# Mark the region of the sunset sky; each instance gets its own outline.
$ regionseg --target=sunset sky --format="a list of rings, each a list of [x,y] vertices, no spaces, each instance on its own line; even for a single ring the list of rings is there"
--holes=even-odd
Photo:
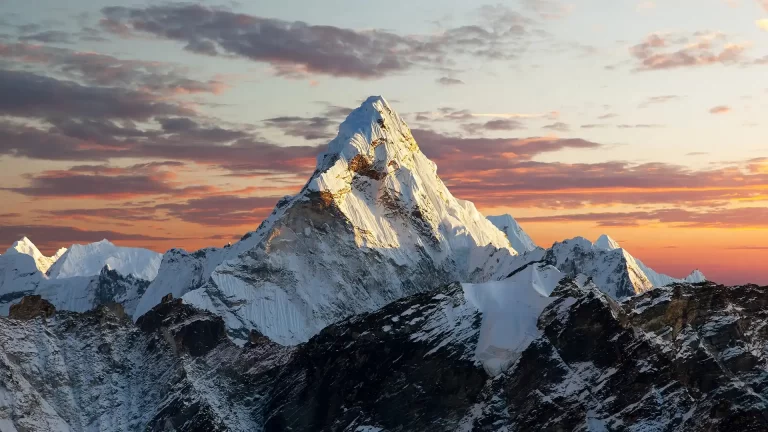
[[[698,267],[712,280],[725,283],[768,282],[768,0],[520,0],[486,4],[455,0],[396,1],[302,0],[180,3],[94,0],[42,1],[0,0],[0,243],[8,245],[25,234],[48,254],[62,246],[108,239],[118,244],[164,251],[171,247],[195,248],[223,245],[256,228],[281,196],[297,192],[314,169],[316,155],[334,135],[345,115],[369,95],[382,95],[407,120],[423,152],[437,163],[438,173],[455,196],[475,202],[484,214],[511,213],[540,246],[579,235],[593,240],[605,232],[654,269],[680,278]]]

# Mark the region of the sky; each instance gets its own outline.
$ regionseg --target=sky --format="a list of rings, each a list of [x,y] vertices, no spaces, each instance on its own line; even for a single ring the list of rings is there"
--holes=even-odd
[[[193,3],[95,0],[45,1],[0,0],[0,245],[27,236],[48,254],[65,245],[109,239],[117,244],[155,249],[219,247],[255,229],[282,196],[296,193],[312,173],[316,159],[348,112],[370,95],[383,95],[408,123],[423,152],[438,165],[438,174],[456,197],[473,201],[485,215],[511,213],[541,247],[578,235],[593,240],[605,232],[654,269],[681,278],[697,267],[711,280],[729,284],[768,283],[768,71],[768,0],[521,0],[493,3],[442,0],[367,2],[357,0],[205,1]]]

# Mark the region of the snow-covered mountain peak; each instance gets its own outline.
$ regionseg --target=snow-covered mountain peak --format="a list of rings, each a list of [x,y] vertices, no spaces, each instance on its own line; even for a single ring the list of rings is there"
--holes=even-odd
[[[488,216],[488,219],[498,228],[505,233],[513,248],[519,253],[523,253],[535,250],[539,247],[534,242],[511,215],[507,214],[496,216]]]
[[[138,248],[119,247],[105,239],[104,240],[86,245],[72,245],[50,268],[48,274],[50,278],[57,279],[81,276],[97,276],[105,265],[125,276],[131,275],[137,278],[150,281],[154,279],[157,274],[163,255],[150,250]]]
[[[403,241],[416,244],[420,248],[426,245],[432,246],[429,252],[441,262],[451,250],[490,245],[508,250],[512,256],[516,254],[506,236],[481,215],[472,203],[454,198],[437,175],[437,167],[420,150],[407,125],[381,96],[372,96],[355,109],[340,126],[338,135],[329,144],[327,152],[318,156],[317,170],[302,192],[302,199],[309,199],[316,193],[325,204],[336,206],[357,229],[356,238],[359,247],[407,248]],[[470,259],[470,271],[481,264]]]
[[[679,282],[701,282],[706,280],[703,274],[697,270],[684,279],[677,279],[667,275],[656,272],[619,245],[616,241],[606,235],[602,235],[594,244],[582,236],[556,243],[546,252],[545,261],[572,277],[576,277],[580,273],[593,278],[596,285],[602,290],[615,299],[619,299],[643,293],[656,287],[660,287]]]
[[[609,250],[620,249],[621,247],[618,242],[606,234],[602,234],[593,245],[598,248]]]
[[[406,173],[436,177],[436,166],[422,155],[409,128],[404,121],[389,105],[383,97],[371,96],[360,107],[352,111],[340,126],[338,135],[330,142],[326,151],[318,156],[317,169],[319,173],[307,184],[309,191],[338,193],[348,188],[356,174],[375,180],[381,180],[402,169]],[[414,153],[418,153],[425,160],[417,161]]]
[[[280,344],[294,344],[305,341],[328,324],[353,314],[371,311],[403,296],[431,289],[452,281],[481,282],[488,281],[509,258],[517,255],[506,236],[478,211],[472,203],[455,198],[437,175],[437,167],[420,150],[407,125],[382,97],[371,97],[349,114],[325,152],[318,157],[317,169],[298,195],[280,200],[272,214],[258,229],[230,248],[175,255],[165,261],[156,281],[147,290],[137,309],[137,315],[148,310],[169,292],[186,302],[214,312],[224,317],[231,335],[244,342],[252,328]]]
[[[36,267],[43,273],[47,272],[50,267],[66,252],[67,248],[62,248],[57,251],[57,253],[50,257],[45,256],[30,239],[25,236],[21,239],[13,243],[11,247],[6,252],[6,254],[15,254],[15,253],[28,255],[34,259]]]
[[[707,280],[705,276],[699,269],[694,269],[688,276],[684,278],[685,281],[691,283],[699,283],[707,281]]]
[[[319,164],[318,168],[322,168],[322,161],[329,156],[339,155],[349,160],[358,154],[365,154],[380,159],[386,157],[397,157],[397,150],[414,150],[418,148],[407,125],[403,120],[390,106],[382,96],[371,96],[356,109],[352,111],[339,127],[339,132],[337,137],[329,143],[327,152],[319,156]],[[389,150],[394,150],[394,154],[388,151],[373,151],[384,143],[390,143]]]

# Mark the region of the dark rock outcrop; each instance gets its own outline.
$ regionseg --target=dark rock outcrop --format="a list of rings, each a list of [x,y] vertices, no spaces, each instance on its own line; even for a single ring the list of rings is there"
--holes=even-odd
[[[54,315],[56,311],[55,307],[48,301],[44,299],[42,299],[40,295],[28,295],[23,297],[19,303],[11,305],[9,311],[9,318],[21,320],[31,320],[39,317],[48,318]]]
[[[195,308],[187,304],[183,304],[181,299],[165,296],[163,301],[137,320],[136,324],[143,332],[161,334],[176,348],[178,353],[187,353],[196,357],[206,354],[222,342],[227,341],[226,330],[223,319],[219,316]]]

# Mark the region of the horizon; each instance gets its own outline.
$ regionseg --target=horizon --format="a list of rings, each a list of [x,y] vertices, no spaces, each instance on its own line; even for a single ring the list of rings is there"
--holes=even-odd
[[[551,0],[521,0],[488,5],[393,2],[361,6],[351,0],[337,0],[319,6],[309,0],[295,0],[267,5],[170,2],[150,7],[139,1],[116,2],[78,0],[65,7],[35,8],[33,4],[0,2],[7,12],[0,21],[0,170],[0,241],[9,246],[25,235],[47,256],[62,247],[106,239],[115,244],[164,252],[175,247],[190,251],[209,246],[221,247],[256,229],[281,197],[297,193],[315,169],[315,158],[333,137],[345,116],[370,94],[382,95],[407,122],[423,153],[437,165],[439,176],[455,197],[473,202],[484,216],[511,214],[540,247],[579,236],[593,241],[605,233],[654,270],[680,278],[699,268],[708,279],[725,284],[768,283],[768,160],[767,85],[760,84],[768,66],[768,3],[749,0],[681,1],[696,17],[679,12],[687,8],[648,0],[609,5]]]

